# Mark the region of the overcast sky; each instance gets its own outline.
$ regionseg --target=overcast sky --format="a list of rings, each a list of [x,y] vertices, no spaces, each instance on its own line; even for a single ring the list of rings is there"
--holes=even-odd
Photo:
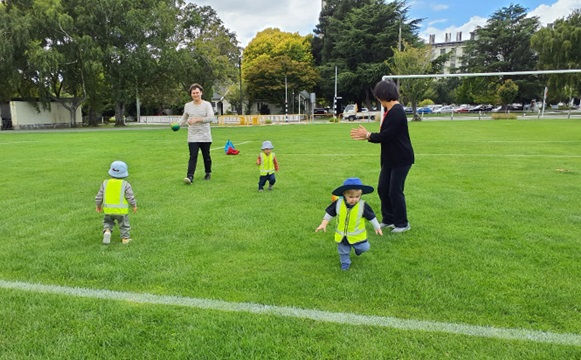
[[[543,26],[559,18],[567,17],[574,9],[581,9],[581,0],[508,1],[496,0],[469,1],[463,0],[441,0],[437,1],[421,0],[408,0],[410,18],[424,18],[418,35],[427,40],[429,34],[436,34],[436,42],[444,42],[444,33],[452,33],[455,40],[455,32],[463,31],[463,39],[468,39],[470,31],[474,30],[478,25],[482,26],[486,24],[486,19],[496,11],[513,3],[517,3],[526,8],[531,16],[538,16]],[[215,9],[218,15],[228,29],[236,34],[241,46],[245,47],[254,36],[263,29],[270,27],[275,27],[287,32],[297,32],[302,35],[310,34],[318,23],[318,19],[321,8],[321,0],[252,0],[248,1],[232,0],[197,0],[191,1],[199,5],[208,5]]]

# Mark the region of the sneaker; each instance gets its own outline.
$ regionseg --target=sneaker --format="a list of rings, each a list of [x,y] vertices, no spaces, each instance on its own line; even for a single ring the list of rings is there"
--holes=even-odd
[[[271,183],[268,187],[268,190],[271,191],[273,187],[273,186]]]
[[[104,231],[103,234],[103,244],[110,244],[111,232],[109,231]]]
[[[263,189],[258,189],[258,192],[263,192]]]
[[[122,240],[122,244],[127,244],[133,240],[130,238],[123,238]]]
[[[193,178],[187,177],[185,178],[184,179],[184,183],[188,185],[192,184],[193,180]]]
[[[380,227],[381,229],[386,228],[394,229],[395,227],[395,225],[393,224],[386,224],[382,222],[381,224],[380,222]]]
[[[350,266],[350,264],[341,264],[341,269],[342,271],[346,271],[349,270]]]
[[[390,232],[395,233],[402,233],[411,229],[411,226],[409,224],[404,227],[394,227],[392,231]]]
[[[210,180],[211,178],[211,173],[206,173],[204,177],[204,180]]]

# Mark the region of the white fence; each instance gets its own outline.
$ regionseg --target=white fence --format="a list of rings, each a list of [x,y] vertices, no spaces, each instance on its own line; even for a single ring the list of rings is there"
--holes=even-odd
[[[217,117],[219,125],[260,125],[274,123],[299,123],[308,121],[307,115],[303,114],[291,114],[287,115],[225,115]],[[167,125],[181,120],[182,115],[164,115],[160,116],[140,116],[140,123],[147,124],[154,124]]]

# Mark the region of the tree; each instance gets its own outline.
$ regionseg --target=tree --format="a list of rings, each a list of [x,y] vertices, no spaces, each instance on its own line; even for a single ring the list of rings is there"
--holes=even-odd
[[[392,57],[394,48],[398,48],[398,37],[400,26],[403,40],[416,47],[421,43],[416,33],[420,20],[409,20],[407,16],[407,8],[404,1],[394,1],[387,4],[379,0],[332,0],[327,2],[321,13],[315,33],[319,36],[313,39],[313,46],[314,56],[317,60],[322,78],[318,91],[326,98],[332,99],[334,95],[334,77],[335,67],[338,67],[338,89],[344,100],[370,106],[373,99],[372,88],[382,76],[389,73],[389,65],[385,61]]]
[[[539,20],[535,17],[528,17],[526,9],[519,5],[510,5],[495,12],[487,21],[486,26],[475,29],[475,40],[468,40],[462,59],[463,66],[461,68],[461,72],[506,72],[524,70],[531,70],[536,68],[537,56],[530,46],[530,40],[539,26]],[[483,80],[478,78],[465,78],[462,83],[469,83],[473,91],[472,98],[479,95],[489,98],[494,96],[494,89],[502,82],[502,78],[489,77]],[[520,89],[516,98],[520,101],[525,101],[536,97],[543,87],[536,77],[528,77],[504,77],[513,79]]]
[[[510,79],[506,79],[503,84],[499,86],[497,91],[499,99],[502,105],[507,105],[513,102],[513,101],[517,95],[518,91],[518,85]],[[508,112],[508,106],[507,109]]]
[[[391,66],[392,72],[397,75],[416,74],[428,74],[432,72],[431,53],[432,51],[430,46],[425,46],[416,48],[404,42],[404,50],[393,49],[394,54],[392,59]],[[415,79],[400,79],[400,89],[403,96],[411,102],[414,120],[419,120],[421,119],[416,112],[418,100],[422,99],[432,83],[432,79],[428,78],[417,78]]]
[[[275,28],[268,28],[258,33],[251,41],[245,49],[242,65],[242,74],[249,98],[249,102],[262,101],[276,103],[283,106],[285,97],[285,77],[289,91],[297,92],[303,90],[312,91],[318,79],[318,74],[315,69],[311,49],[311,36],[302,37],[297,33],[283,32]]]
[[[538,66],[542,69],[577,69],[581,68],[581,31],[581,10],[578,9],[569,15],[567,19],[559,19],[551,26],[544,27],[531,37],[531,45],[537,52],[539,57]],[[581,74],[565,74],[561,75],[552,75],[548,76],[551,93],[562,99],[564,97],[570,98],[574,96],[581,96]]]

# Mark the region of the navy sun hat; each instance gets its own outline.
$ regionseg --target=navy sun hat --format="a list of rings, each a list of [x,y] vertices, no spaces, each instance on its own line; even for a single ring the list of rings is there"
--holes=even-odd
[[[126,163],[122,161],[115,161],[111,163],[110,168],[108,172],[109,175],[115,178],[124,178],[128,176],[128,168]]]
[[[372,193],[374,190],[373,186],[363,185],[361,179],[354,177],[356,178],[348,178],[344,181],[343,185],[333,190],[332,194],[338,196],[342,196],[345,191],[348,190],[355,189],[362,190],[362,193],[365,194]]]

